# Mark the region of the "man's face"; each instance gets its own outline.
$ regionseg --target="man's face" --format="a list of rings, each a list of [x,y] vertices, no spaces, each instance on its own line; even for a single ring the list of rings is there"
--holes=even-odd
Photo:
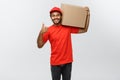
[[[57,25],[61,24],[62,19],[62,15],[58,12],[52,12],[50,15],[51,18],[54,24]]]

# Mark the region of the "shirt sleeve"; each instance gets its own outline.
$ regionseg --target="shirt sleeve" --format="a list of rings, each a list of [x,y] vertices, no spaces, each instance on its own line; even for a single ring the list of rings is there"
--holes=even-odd
[[[49,34],[50,33],[46,32],[42,35],[43,42],[46,43],[49,38]]]
[[[75,27],[71,27],[71,33],[78,33],[80,28]]]

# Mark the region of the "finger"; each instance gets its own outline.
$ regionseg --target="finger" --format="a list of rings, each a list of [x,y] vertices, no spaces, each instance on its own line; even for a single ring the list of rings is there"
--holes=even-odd
[[[87,6],[83,8],[86,9],[84,10],[89,11],[89,8]]]
[[[44,23],[42,23],[42,28],[44,28]]]

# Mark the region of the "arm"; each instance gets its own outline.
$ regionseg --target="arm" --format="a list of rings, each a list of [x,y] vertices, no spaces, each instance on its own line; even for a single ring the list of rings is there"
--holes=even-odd
[[[80,28],[78,33],[83,33],[87,32],[89,24],[90,16],[90,12],[88,7],[85,7],[86,11],[87,11],[87,15],[86,20],[85,28]]]
[[[47,27],[44,26],[44,24],[42,24],[42,28],[40,32],[37,40],[37,44],[38,48],[42,48],[43,47],[45,43],[43,42],[43,38],[42,38],[44,33],[47,31]]]

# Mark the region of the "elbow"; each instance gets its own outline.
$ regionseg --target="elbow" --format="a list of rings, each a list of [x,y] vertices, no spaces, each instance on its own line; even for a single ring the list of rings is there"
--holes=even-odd
[[[86,33],[88,31],[86,30],[82,30],[81,33]]]
[[[41,47],[38,43],[37,46],[38,48],[42,48]]]
[[[42,48],[44,46],[41,45],[37,45],[38,48]]]
[[[37,41],[37,46],[38,48],[42,48],[44,44],[44,43],[38,40]]]
[[[87,28],[84,29],[84,33],[88,32],[88,25]]]
[[[89,30],[85,30],[84,33],[85,33]]]
[[[44,46],[42,44],[38,43],[37,42],[37,46],[38,48],[42,48]]]

